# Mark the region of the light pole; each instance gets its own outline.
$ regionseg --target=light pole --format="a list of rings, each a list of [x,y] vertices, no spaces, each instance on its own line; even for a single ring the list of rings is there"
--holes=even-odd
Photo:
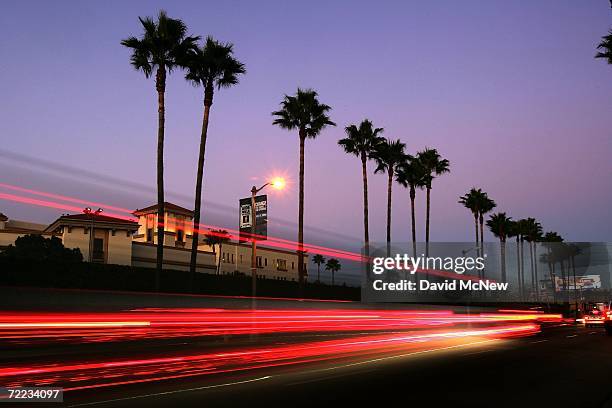
[[[89,262],[92,263],[93,261],[93,238],[94,224],[95,216],[98,215],[103,212],[103,209],[99,208],[94,212],[92,212],[91,208],[87,207],[83,210],[83,213],[91,216],[91,221],[89,239]]]
[[[254,298],[256,295],[257,267],[256,258],[256,240],[255,236],[256,230],[256,194],[269,185],[278,190],[284,189],[285,184],[285,180],[281,178],[276,178],[271,181],[266,183],[260,187],[253,186],[251,190],[251,247],[252,251],[251,256],[252,288],[252,297]]]

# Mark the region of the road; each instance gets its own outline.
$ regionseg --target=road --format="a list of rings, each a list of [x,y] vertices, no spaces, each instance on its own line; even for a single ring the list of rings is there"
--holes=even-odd
[[[608,385],[612,366],[612,339],[600,328],[586,328],[569,323],[556,315],[502,310],[473,310],[418,306],[362,305],[355,303],[259,300],[257,309],[249,309],[250,300],[219,298],[161,299],[120,294],[102,311],[101,295],[86,294],[94,304],[76,305],[85,294],[49,294],[32,311],[26,310],[22,292],[12,299],[16,303],[0,312],[0,386],[51,385],[65,388],[65,406],[152,407],[174,405],[178,407],[262,405],[326,406],[353,401],[370,401],[374,404],[393,405],[422,402],[421,406],[521,407],[612,407],[612,386]],[[133,303],[119,307],[128,297]]]
[[[548,330],[536,336],[509,340],[473,340],[451,345],[426,348],[419,351],[403,353],[392,356],[331,364],[317,364],[298,370],[293,369],[259,370],[226,377],[222,379],[200,378],[165,384],[151,383],[97,392],[94,397],[90,393],[67,395],[68,406],[120,407],[125,406],[152,407],[175,406],[185,407],[194,406],[224,407],[253,406],[329,406],[357,400],[383,406],[421,402],[420,406],[491,407],[611,407],[612,338],[607,337],[601,329],[587,329],[580,327],[563,327]]]

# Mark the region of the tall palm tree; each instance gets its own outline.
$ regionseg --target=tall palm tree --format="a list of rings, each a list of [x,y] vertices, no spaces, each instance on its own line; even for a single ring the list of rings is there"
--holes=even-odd
[[[214,252],[217,253],[217,246],[219,247],[217,263],[216,270],[216,274],[220,274],[220,265],[221,261],[222,249],[223,244],[230,241],[230,236],[226,230],[218,229],[220,230],[211,230],[204,235],[204,243],[212,247]]]
[[[313,263],[317,265],[317,283],[320,282],[320,266],[326,262],[326,260],[323,256],[319,254],[315,254],[312,259]]]
[[[490,231],[500,240],[500,245],[501,278],[502,282],[507,282],[506,269],[506,241],[512,225],[512,218],[506,216],[506,213],[500,212],[491,215],[487,221],[486,224]]]
[[[373,157],[377,163],[377,167],[374,173],[385,172],[388,174],[387,198],[387,233],[386,237],[387,243],[387,256],[390,256],[391,230],[392,187],[395,172],[401,163],[405,162],[408,157],[404,151],[406,145],[399,140],[392,141],[387,139],[377,145],[376,149],[373,154]]]
[[[364,247],[365,258],[368,259],[369,255],[368,198],[367,161],[376,149],[378,145],[385,140],[378,135],[383,132],[383,128],[375,128],[370,120],[366,119],[357,126],[353,124],[346,127],[345,130],[347,137],[339,140],[338,144],[343,147],[345,152],[359,157],[362,165],[363,193],[364,225]]]
[[[157,254],[155,284],[158,291],[163,263],[164,226],[164,176],[163,169],[165,118],[165,98],[166,78],[167,74],[177,67],[184,67],[186,58],[195,47],[199,37],[193,36],[187,36],[187,28],[181,20],[169,18],[165,11],[160,11],[156,21],[148,17],[139,19],[144,31],[140,39],[133,36],[121,41],[121,45],[133,49],[130,61],[134,68],[143,72],[147,79],[155,72],[155,80],[158,97],[157,165]]]
[[[406,161],[402,162],[397,168],[396,181],[403,186],[409,188],[410,199],[411,203],[411,228],[413,248],[413,256],[416,256],[416,231],[415,206],[416,188],[423,189],[426,185],[426,173],[424,168],[417,158],[408,156]]]
[[[208,36],[203,47],[194,50],[187,62],[188,71],[185,78],[196,86],[202,86],[204,90],[204,105],[196,181],[194,211],[194,224],[190,263],[190,271],[193,277],[196,270],[197,249],[201,211],[201,198],[203,178],[203,173],[210,109],[213,103],[214,89],[228,88],[238,83],[238,77],[246,72],[244,65],[233,57],[233,44],[229,43],[225,44],[219,42]]]
[[[536,267],[535,251],[536,249],[535,245],[537,241],[541,238],[542,234],[542,225],[533,218],[527,218],[525,221],[525,228],[524,235],[525,241],[529,244],[532,287],[536,294],[536,299],[538,296],[538,284],[537,286],[538,279]]]
[[[429,232],[430,228],[430,210],[431,196],[432,182],[435,177],[450,172],[450,164],[448,160],[442,158],[436,149],[426,148],[425,150],[418,153],[417,156],[419,160],[425,169],[427,174],[426,181],[426,252],[427,257],[429,253],[429,244],[430,236]]]
[[[304,212],[304,154],[305,142],[307,138],[314,139],[320,134],[322,130],[329,126],[335,126],[328,115],[331,108],[330,106],[320,103],[314,90],[309,89],[305,90],[298,88],[297,93],[293,96],[286,95],[281,103],[281,109],[272,113],[275,117],[273,124],[288,130],[298,130],[300,145],[299,182],[299,201],[298,224],[298,272],[300,292],[303,288],[305,274],[304,267],[303,234]]]
[[[339,271],[341,269],[341,265],[339,261],[334,258],[332,258],[328,260],[326,264],[325,269],[331,271],[332,277],[332,286],[336,285],[335,284],[335,273]]]
[[[507,235],[509,237],[514,237],[516,240],[516,252],[517,260],[516,258],[517,272],[517,278],[519,290],[519,294],[522,296],[521,276],[520,253],[519,247],[520,243],[520,236],[519,225],[518,221],[511,220],[509,223]]]
[[[595,58],[601,58],[607,60],[608,64],[612,64],[612,30],[610,30],[608,35],[602,37],[602,41],[598,44],[597,49],[600,50],[595,56]]]
[[[466,208],[472,213],[474,219],[475,233],[475,239],[476,247],[480,246],[479,231],[478,225],[480,210],[480,206],[486,194],[479,188],[472,187],[469,192],[460,197],[458,203],[463,205]]]
[[[545,258],[549,268],[549,273],[553,294],[553,298],[556,303],[556,286],[555,271],[556,255],[558,251],[556,250],[559,244],[563,242],[563,238],[556,232],[550,231],[551,232],[546,232],[541,240],[543,246],[547,249],[547,253]]]

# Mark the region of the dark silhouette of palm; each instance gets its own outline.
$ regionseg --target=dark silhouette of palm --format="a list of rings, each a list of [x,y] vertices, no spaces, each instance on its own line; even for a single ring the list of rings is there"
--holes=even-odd
[[[393,181],[395,173],[399,165],[407,160],[407,156],[405,152],[405,144],[398,140],[393,141],[386,139],[378,144],[372,155],[377,164],[377,168],[375,169],[375,173],[382,172],[386,172],[388,176],[387,195],[387,229],[386,233],[387,251],[387,256],[390,256],[391,230],[392,187]]]
[[[317,265],[317,282],[320,282],[320,266],[326,262],[326,260],[323,256],[319,254],[315,254],[312,259],[312,262]]]
[[[186,79],[196,86],[202,86],[204,90],[204,107],[201,131],[195,192],[194,215],[194,229],[193,233],[190,263],[190,271],[193,279],[196,270],[197,248],[199,236],[199,228],[201,213],[201,198],[203,178],[203,173],[209,117],[215,89],[228,88],[238,83],[238,77],[246,72],[244,65],[233,57],[233,45],[229,43],[223,44],[208,36],[203,47],[194,49],[187,60],[187,70]]]
[[[156,289],[159,290],[161,272],[163,265],[164,226],[164,180],[163,167],[165,124],[165,93],[167,73],[178,67],[184,67],[187,57],[195,49],[199,36],[187,36],[187,28],[181,20],[169,18],[165,11],[160,11],[156,21],[148,17],[139,19],[144,31],[142,38],[130,37],[122,41],[122,45],[132,49],[131,63],[134,68],[144,73],[148,79],[155,71],[156,88],[158,96],[158,123],[157,146],[157,215],[158,219],[157,228],[157,256],[155,282]]]
[[[472,213],[474,219],[475,233],[475,242],[477,247],[479,247],[480,243],[478,223],[479,223],[480,207],[486,195],[480,188],[472,187],[469,192],[464,195],[460,197],[458,203],[462,204],[466,208]]]
[[[222,250],[223,245],[231,240],[231,238],[227,231],[221,229],[219,230],[211,230],[207,233],[204,234],[204,243],[212,247],[214,252],[216,252],[217,246],[219,247],[218,258],[217,260],[216,273],[219,274]]]
[[[448,160],[442,158],[436,149],[427,148],[423,151],[418,153],[417,157],[425,169],[427,174],[426,177],[426,228],[426,251],[425,255],[428,256],[429,252],[430,230],[430,210],[432,182],[435,177],[450,172],[450,164]]]
[[[332,277],[332,286],[336,285],[335,284],[335,273],[339,271],[341,269],[341,265],[339,261],[334,258],[332,258],[328,260],[326,264],[325,269],[331,271]]]
[[[602,37],[602,41],[598,44],[597,49],[600,50],[595,56],[595,58],[601,58],[607,60],[608,64],[612,64],[612,30],[610,30],[608,35]]]
[[[403,186],[409,188],[409,192],[411,205],[411,228],[413,248],[413,256],[417,257],[416,250],[416,231],[415,208],[416,189],[423,189],[426,185],[426,180],[427,172],[417,157],[406,156],[408,159],[398,165],[396,176],[396,181]]]
[[[502,282],[507,282],[506,263],[506,241],[509,233],[512,227],[512,218],[506,216],[505,212],[492,214],[486,224],[489,229],[500,241],[500,253],[501,275]]]
[[[293,96],[286,95],[281,103],[281,109],[272,113],[275,117],[273,124],[277,125],[284,129],[291,130],[298,130],[300,145],[299,182],[299,201],[298,224],[298,272],[300,291],[303,292],[304,278],[305,274],[304,267],[303,233],[304,225],[304,156],[305,142],[307,138],[314,139],[320,134],[322,130],[329,126],[335,126],[328,115],[331,107],[319,102],[317,93],[313,90],[303,90],[298,88],[297,93]]]
[[[364,228],[364,249],[365,259],[369,258],[369,224],[368,215],[369,211],[368,198],[367,160],[371,158],[377,147],[384,139],[378,135],[383,132],[383,128],[375,128],[370,120],[366,119],[358,126],[354,125],[350,125],[345,128],[346,138],[339,140],[338,144],[343,147],[344,151],[349,154],[352,154],[360,158],[362,166],[363,194]]]

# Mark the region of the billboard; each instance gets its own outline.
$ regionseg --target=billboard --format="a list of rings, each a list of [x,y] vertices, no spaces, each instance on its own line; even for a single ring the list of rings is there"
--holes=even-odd
[[[268,216],[267,201],[267,195],[255,196],[255,207],[256,211],[255,224],[255,234],[259,235],[258,240],[265,240],[267,236],[267,220]],[[239,220],[240,240],[245,241],[246,239],[244,234],[251,234],[252,223],[251,204],[251,197],[247,198],[239,199]]]
[[[602,285],[601,279],[600,275],[585,275],[581,276],[576,276],[576,285],[574,285],[573,277],[570,276],[566,283],[568,290],[582,290],[597,289],[601,289]],[[558,276],[555,277],[556,285],[556,291],[560,291],[564,288],[564,283],[562,278]]]

